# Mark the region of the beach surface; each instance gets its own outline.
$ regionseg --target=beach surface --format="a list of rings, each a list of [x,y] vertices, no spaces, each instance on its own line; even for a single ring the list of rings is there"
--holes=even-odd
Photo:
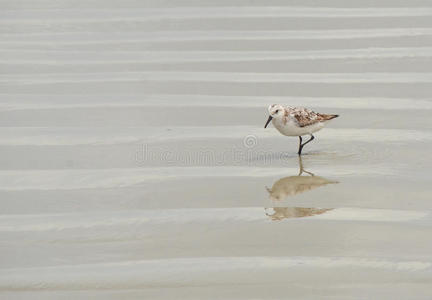
[[[261,1],[251,0],[105,1],[1,0],[0,11],[0,299],[11,299],[432,299],[432,117],[432,5],[429,1],[277,0]],[[268,105],[275,103],[307,107],[319,112],[339,115],[305,147],[301,159],[296,153],[299,139],[281,136],[271,125],[264,130]]]

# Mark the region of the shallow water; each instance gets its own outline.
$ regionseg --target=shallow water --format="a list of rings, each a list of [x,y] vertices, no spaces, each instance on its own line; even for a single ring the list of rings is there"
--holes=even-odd
[[[312,0],[220,1],[23,1],[0,1],[0,248],[0,298],[5,299],[432,299],[432,209],[431,194],[432,99],[432,8],[427,0],[331,1],[323,3]],[[302,159],[296,155],[298,138],[282,137],[274,128],[263,129],[268,104],[303,105],[323,113],[340,114],[303,149]]]

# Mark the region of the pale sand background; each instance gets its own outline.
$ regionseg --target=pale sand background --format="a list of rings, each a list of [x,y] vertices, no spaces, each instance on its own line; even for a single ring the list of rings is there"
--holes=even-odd
[[[432,189],[431,185],[432,105],[432,2],[428,1],[255,0],[191,1],[110,1],[1,0],[0,7],[0,297],[4,299],[432,299]],[[263,129],[268,104],[305,105],[321,112],[341,114],[306,149],[301,163],[296,155],[297,139],[281,137],[273,128]],[[305,172],[299,177],[300,162],[314,177]]]

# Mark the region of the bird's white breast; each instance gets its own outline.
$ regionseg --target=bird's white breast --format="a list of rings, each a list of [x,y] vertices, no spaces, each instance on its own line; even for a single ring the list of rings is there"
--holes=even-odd
[[[293,119],[289,118],[287,118],[286,122],[282,119],[278,119],[274,118],[272,121],[273,126],[282,134],[288,136],[299,136],[311,134],[323,128],[325,124],[323,123],[325,122],[318,122],[314,124],[308,126],[300,127],[298,125]]]

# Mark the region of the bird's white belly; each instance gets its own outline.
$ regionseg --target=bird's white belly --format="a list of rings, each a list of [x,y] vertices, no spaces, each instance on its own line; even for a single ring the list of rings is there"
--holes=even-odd
[[[308,135],[318,131],[324,127],[324,122],[318,122],[314,124],[307,126],[301,127],[297,126],[297,124],[291,120],[289,120],[285,125],[282,121],[276,120],[274,119],[272,123],[277,130],[282,134],[288,136],[297,136]]]

